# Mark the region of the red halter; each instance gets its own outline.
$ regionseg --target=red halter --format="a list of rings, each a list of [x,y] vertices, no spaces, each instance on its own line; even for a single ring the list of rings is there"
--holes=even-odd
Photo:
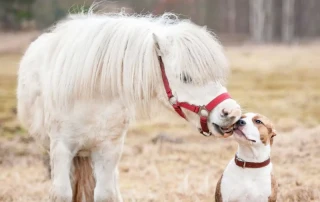
[[[218,96],[206,105],[202,106],[193,105],[186,102],[178,102],[174,96],[173,97],[172,91],[170,87],[169,82],[166,75],[164,65],[161,56],[159,56],[160,67],[163,81],[167,96],[168,96],[169,101],[173,107],[176,112],[183,118],[187,120],[187,119],[184,113],[181,108],[181,107],[198,114],[200,117],[200,122],[201,128],[199,128],[199,132],[205,136],[209,136],[212,135],[208,128],[207,122],[210,110],[211,111],[212,110],[219,104],[225,100],[231,98],[229,94],[227,93],[223,93]]]

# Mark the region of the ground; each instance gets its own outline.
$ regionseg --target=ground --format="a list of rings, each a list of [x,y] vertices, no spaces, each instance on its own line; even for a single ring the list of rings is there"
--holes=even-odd
[[[280,202],[297,202],[320,201],[320,125],[320,61],[318,57],[320,53],[320,44],[315,43],[310,45],[276,46],[255,46],[249,45],[233,47],[226,47],[226,52],[231,64],[232,71],[228,80],[228,88],[233,98],[239,101],[245,111],[252,111],[262,113],[274,121],[279,134],[275,138],[271,156],[274,167],[274,173],[279,183],[279,192],[278,197]],[[223,139],[207,138],[200,135],[185,122],[172,113],[163,113],[151,120],[140,120],[131,127],[126,139],[125,146],[120,165],[120,185],[124,201],[214,201],[214,193],[216,184],[223,170],[236,151],[237,145],[233,138]],[[21,55],[16,47],[7,51],[0,50],[0,183],[0,201],[7,202],[34,202],[43,201],[47,198],[50,185],[46,163],[43,157],[43,152],[19,125],[16,119],[16,104],[15,95],[17,66]],[[27,41],[33,39],[30,35]]]

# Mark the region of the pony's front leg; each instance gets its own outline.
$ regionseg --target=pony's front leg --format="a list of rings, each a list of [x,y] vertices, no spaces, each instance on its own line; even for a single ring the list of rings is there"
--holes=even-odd
[[[94,173],[95,178],[96,182],[96,186],[94,190],[94,202],[122,202],[122,198],[119,190],[118,181],[118,164],[122,151],[123,143],[124,139],[124,135],[121,136],[117,136],[111,137],[106,140],[97,147],[92,153],[92,157]]]
[[[53,202],[72,202],[72,190],[70,178],[70,169],[73,157],[70,149],[68,145],[61,140],[51,140],[50,147],[50,152],[51,172],[52,184],[50,200]]]

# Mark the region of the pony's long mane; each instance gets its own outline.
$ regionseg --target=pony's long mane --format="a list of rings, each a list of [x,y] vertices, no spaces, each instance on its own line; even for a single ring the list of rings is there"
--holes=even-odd
[[[180,20],[175,14],[167,13],[160,16],[128,14],[123,12],[103,14],[96,14],[92,9],[87,13],[82,13],[70,15],[50,29],[50,31],[42,36],[47,48],[44,52],[44,75],[43,79],[44,87],[48,94],[44,99],[50,99],[59,106],[65,106],[71,103],[75,99],[90,99],[98,96],[103,99],[110,96],[117,97],[127,104],[138,103],[147,104],[150,100],[155,88],[159,88],[161,80],[158,58],[152,34],[154,33],[164,40],[165,48],[169,49],[163,51],[175,54],[164,58],[165,62],[177,61],[177,64],[167,65],[173,68],[167,71],[169,79],[180,78],[181,75],[187,75],[194,85],[201,85],[211,81],[223,81],[228,71],[228,65],[221,46],[212,33],[205,28],[197,26],[188,20]]]

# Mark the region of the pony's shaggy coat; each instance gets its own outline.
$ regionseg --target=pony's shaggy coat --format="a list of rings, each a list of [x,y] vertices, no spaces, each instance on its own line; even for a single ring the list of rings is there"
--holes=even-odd
[[[203,105],[221,93],[227,90],[223,87],[228,71],[228,65],[221,46],[214,36],[205,28],[199,27],[187,20],[180,20],[173,14],[165,14],[159,17],[127,15],[123,13],[97,15],[90,10],[87,14],[72,15],[57,24],[32,43],[21,60],[19,71],[17,96],[18,100],[18,114],[21,121],[28,130],[50,153],[53,180],[52,199],[58,201],[69,201],[73,198],[83,197],[87,194],[93,200],[92,192],[83,190],[78,183],[74,190],[82,190],[79,196],[72,195],[70,182],[68,178],[70,169],[76,161],[79,167],[86,168],[91,157],[92,168],[96,183],[94,194],[94,201],[114,200],[121,201],[120,195],[117,183],[117,165],[121,154],[124,137],[130,121],[135,118],[137,113],[143,112],[148,115],[150,107],[159,103],[170,107],[163,86],[159,65],[158,56],[162,56],[166,69],[166,73],[172,88],[180,101],[188,101],[194,104]],[[218,105],[210,114],[210,123],[214,123],[220,126],[226,126],[235,122],[236,117],[231,118],[226,115],[221,117],[221,110],[230,111],[239,111],[241,107],[233,100],[229,99]],[[80,151],[87,151],[90,158],[72,160]],[[194,120],[196,116],[188,115],[189,121]],[[78,170],[74,175],[81,177]],[[78,178],[75,182],[82,182]]]
[[[219,81],[225,78],[227,70],[227,61],[223,54],[222,48],[214,37],[204,28],[199,28],[188,21],[179,21],[174,14],[166,14],[158,18],[148,16],[140,17],[128,16],[121,14],[104,15],[86,14],[73,15],[58,24],[48,33],[40,37],[45,47],[34,47],[42,51],[46,65],[42,67],[44,78],[40,82],[49,90],[45,101],[55,108],[60,107],[63,111],[73,105],[75,100],[82,99],[110,99],[110,97],[120,97],[121,102],[127,106],[137,103],[149,104],[154,91],[161,85],[159,62],[154,46],[152,34],[156,33],[162,42],[161,46],[171,52],[170,56],[180,63],[165,65],[172,68],[166,70],[171,79],[179,78],[182,73],[192,76],[192,82],[199,85],[205,84],[212,80]],[[164,60],[169,61],[170,57]]]

